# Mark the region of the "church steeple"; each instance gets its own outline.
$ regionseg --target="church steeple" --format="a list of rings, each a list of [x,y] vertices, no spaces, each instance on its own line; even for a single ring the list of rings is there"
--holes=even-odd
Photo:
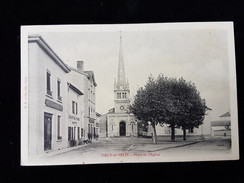
[[[124,64],[123,56],[122,41],[122,36],[120,31],[120,41],[119,56],[119,60],[118,71],[117,84],[120,85],[125,85],[126,83],[125,73]]]
[[[123,55],[122,44],[122,40],[121,31],[120,33],[120,37],[119,54],[118,72],[117,79],[117,83],[115,80],[114,87],[114,95],[115,101],[114,99],[115,105],[115,113],[127,113],[128,111],[128,106],[130,102],[130,98],[129,97],[130,93],[128,80],[126,81],[124,64]]]
[[[123,87],[123,89],[128,89],[126,90],[130,89],[128,87],[128,81],[126,82],[125,70],[124,65],[123,53],[122,42],[122,36],[120,31],[120,40],[119,55],[118,73],[117,77],[117,81],[115,85],[116,89],[120,89],[122,85]]]

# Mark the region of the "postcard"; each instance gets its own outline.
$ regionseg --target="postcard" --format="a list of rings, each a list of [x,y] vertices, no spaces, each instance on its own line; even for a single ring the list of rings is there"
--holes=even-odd
[[[239,160],[239,154],[236,72],[233,22],[201,22],[187,23],[125,24],[81,25],[43,25],[21,26],[21,166],[50,165],[128,163],[206,161]]]

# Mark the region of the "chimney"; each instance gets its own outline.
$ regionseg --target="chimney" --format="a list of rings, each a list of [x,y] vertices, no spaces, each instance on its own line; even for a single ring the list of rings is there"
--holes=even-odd
[[[84,72],[84,62],[82,61],[77,61],[77,70],[80,72]]]

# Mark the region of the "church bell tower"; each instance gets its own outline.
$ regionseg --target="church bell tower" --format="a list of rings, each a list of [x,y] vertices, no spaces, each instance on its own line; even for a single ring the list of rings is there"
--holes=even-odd
[[[118,69],[117,82],[115,79],[114,88],[114,95],[115,101],[114,99],[115,107],[115,113],[127,113],[128,111],[128,107],[130,103],[130,99],[129,97],[130,93],[128,80],[126,80],[125,73],[124,62],[123,58],[122,41],[122,36],[120,31],[120,39],[119,58]]]

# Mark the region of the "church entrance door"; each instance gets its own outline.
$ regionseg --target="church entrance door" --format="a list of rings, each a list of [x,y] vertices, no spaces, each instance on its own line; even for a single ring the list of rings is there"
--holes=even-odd
[[[126,134],[126,125],[124,121],[120,122],[120,130],[119,128],[120,132],[120,136],[125,136]]]

